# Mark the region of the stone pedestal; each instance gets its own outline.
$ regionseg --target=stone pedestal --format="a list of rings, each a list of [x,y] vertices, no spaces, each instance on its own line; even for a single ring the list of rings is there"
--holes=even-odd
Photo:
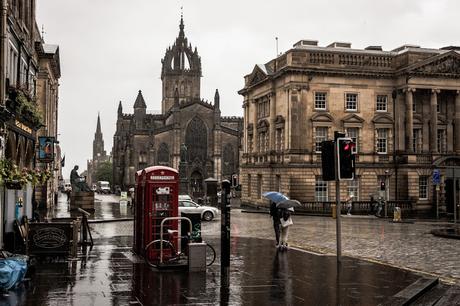
[[[189,190],[188,189],[189,185],[188,178],[187,167],[186,163],[181,161],[179,164],[179,194],[189,194]]]

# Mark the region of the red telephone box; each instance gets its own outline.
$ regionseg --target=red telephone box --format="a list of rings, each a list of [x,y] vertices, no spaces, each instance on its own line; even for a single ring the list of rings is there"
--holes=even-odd
[[[160,229],[161,223],[166,217],[178,217],[178,202],[179,180],[178,171],[172,168],[163,166],[152,166],[136,173],[136,195],[134,236],[134,251],[138,254],[147,257],[149,261],[156,261],[160,255]],[[164,222],[163,227],[163,240],[167,240],[177,251],[179,241],[178,220],[169,220]],[[165,248],[163,243],[163,258],[166,260],[172,256],[170,248]],[[158,241],[148,248],[148,253],[145,253],[145,247],[153,241]]]

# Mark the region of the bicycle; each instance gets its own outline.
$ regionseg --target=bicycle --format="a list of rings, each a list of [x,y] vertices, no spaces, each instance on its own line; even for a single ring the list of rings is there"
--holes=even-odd
[[[177,252],[174,246],[170,241],[157,239],[152,241],[146,245],[144,257],[147,263],[148,264],[153,267],[158,267],[160,263],[159,257],[154,260],[150,260],[149,256],[148,256],[151,249],[159,252],[161,243],[163,240],[163,251],[171,256],[164,258],[163,265],[176,265],[180,264],[181,260],[185,261],[187,258],[187,254],[183,252]],[[215,262],[216,256],[216,251],[209,243],[205,242],[206,246],[206,266],[211,266]],[[189,239],[189,236],[185,237]]]

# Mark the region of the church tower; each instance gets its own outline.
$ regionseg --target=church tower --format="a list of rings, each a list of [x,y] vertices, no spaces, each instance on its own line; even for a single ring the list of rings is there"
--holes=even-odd
[[[179,35],[172,47],[168,48],[162,61],[162,71],[161,75],[162,83],[162,114],[166,113],[173,106],[175,97],[175,90],[177,89],[179,93],[179,100],[180,104],[200,98],[201,61],[196,48],[193,50],[184,33],[184,28],[183,17],[181,16]]]
[[[95,136],[93,142],[93,161],[97,160],[101,157],[105,156],[106,154],[105,150],[104,149],[104,142],[102,133],[101,131],[100,116],[98,113],[96,132],[95,131]]]

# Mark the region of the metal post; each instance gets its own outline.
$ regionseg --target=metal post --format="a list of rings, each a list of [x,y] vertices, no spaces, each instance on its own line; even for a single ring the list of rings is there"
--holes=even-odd
[[[338,170],[339,172],[338,165],[338,154],[337,145],[334,146],[335,158],[335,174],[336,180],[335,178],[336,198],[336,229],[337,251],[337,263],[340,264],[341,260],[341,218],[340,220],[341,214],[340,192],[340,182],[338,178]]]
[[[439,219],[439,185],[436,185],[435,189],[436,187],[436,219]]]
[[[228,287],[230,278],[229,272],[230,262],[230,195],[230,183],[227,179],[221,182],[222,189],[221,200],[221,286]]]
[[[337,131],[335,131],[334,134],[335,145],[334,146],[335,168],[335,173],[336,195],[336,229],[337,251],[337,268],[339,268],[341,261],[341,218],[340,220],[341,214],[340,191],[340,187],[338,163],[338,156],[337,139],[345,136],[345,134]]]
[[[456,179],[457,181],[455,174],[455,168],[453,171],[453,181],[454,199],[454,224],[458,223],[457,222],[457,193],[456,188],[457,190],[457,184]]]

